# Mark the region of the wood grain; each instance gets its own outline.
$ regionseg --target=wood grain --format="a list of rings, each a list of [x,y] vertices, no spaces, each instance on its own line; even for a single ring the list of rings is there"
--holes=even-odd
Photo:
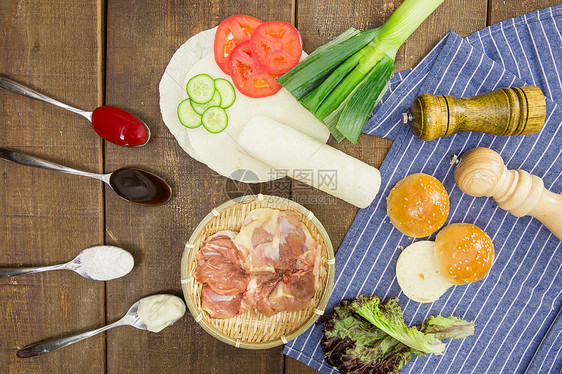
[[[95,108],[97,104],[99,66],[96,58],[99,47],[97,39],[96,1],[47,0],[43,1],[2,1],[0,17],[0,50],[0,72],[13,79],[70,104],[85,108]],[[49,171],[29,168],[0,160],[0,266],[15,267],[49,265],[69,261],[84,248],[100,244],[102,187],[98,181]],[[101,373],[105,366],[105,338],[99,336],[51,354],[24,360],[16,358],[16,349],[38,341],[91,329],[104,324],[104,283],[84,279],[69,270],[16,277],[0,280],[0,367],[2,372],[67,373],[74,372]],[[94,172],[100,170],[101,143],[87,120],[64,110],[2,90],[0,94],[0,146],[27,152],[57,162]]]
[[[159,109],[158,85],[163,71],[175,50],[191,36],[198,32],[216,26],[223,18],[238,13],[250,14],[264,20],[291,20],[293,12],[291,1],[277,1],[275,7],[267,7],[257,1],[226,2],[222,1],[172,2],[132,2],[125,0],[113,0],[108,3],[106,102],[130,110],[148,123],[154,136],[147,146],[141,149],[126,149],[106,143],[106,170],[126,165],[140,166],[155,171],[171,183],[175,194],[166,206],[149,208],[135,206],[110,195],[106,199],[106,238],[132,251],[137,265],[129,276],[107,285],[107,320],[115,320],[136,300],[149,294],[167,292],[181,295],[180,278],[180,261],[185,243],[202,218],[213,208],[229,199],[225,191],[226,180],[184,153],[162,122]],[[108,373],[138,372],[233,373],[277,373],[283,371],[283,356],[280,348],[258,351],[237,349],[218,341],[201,329],[188,312],[177,324],[157,334],[124,329],[108,332]]]
[[[481,132],[498,135],[522,135],[539,133],[545,121],[546,109],[545,98],[541,90],[535,86],[524,86],[520,87],[504,88],[473,97],[461,98],[448,95],[435,95],[428,93],[423,93],[412,104],[410,111],[412,118],[410,125],[411,130],[418,138],[429,141],[441,136],[449,136],[462,131],[470,131]]]
[[[543,180],[539,177],[521,169],[507,169],[501,156],[489,148],[478,147],[463,153],[461,161],[455,169],[454,176],[456,184],[460,190],[472,196],[481,197],[481,196],[492,197],[496,202],[498,207],[506,210],[517,217],[529,215],[541,221],[558,239],[562,240],[562,195],[549,191],[545,188]]]
[[[560,0],[529,0],[525,1],[509,0],[489,0],[489,6],[488,23],[489,25],[503,21],[507,19],[545,8],[560,4]]]
[[[12,148],[89,171],[109,171],[128,165],[150,169],[168,180],[175,191],[171,201],[165,206],[149,208],[129,204],[93,180],[0,162],[0,266],[36,266],[67,261],[85,247],[102,243],[115,244],[131,251],[137,264],[128,276],[105,284],[86,280],[71,272],[54,272],[0,280],[0,372],[67,373],[183,372],[188,373],[314,373],[310,368],[282,354],[280,348],[262,351],[240,350],[219,342],[202,330],[190,315],[158,334],[122,327],[36,359],[18,360],[15,355],[16,349],[41,340],[87,330],[118,319],[134,301],[149,294],[165,292],[181,296],[179,263],[184,244],[197,224],[212,208],[233,197],[232,188],[239,188],[184,153],[162,122],[158,105],[158,82],[173,52],[193,34],[216,25],[225,17],[238,13],[250,14],[265,20],[282,20],[294,23],[302,33],[305,51],[311,52],[349,27],[364,29],[380,26],[400,4],[401,0],[372,1],[364,0],[201,1],[53,0],[3,0],[0,4],[0,73],[71,105],[91,109],[102,103],[119,106],[139,116],[150,125],[154,137],[145,148],[130,149],[101,142],[86,120],[63,110],[0,90],[0,147]],[[447,0],[407,41],[396,56],[395,72],[415,66],[450,28],[463,37],[501,20],[560,3],[555,0]],[[276,182],[251,186],[251,191],[291,197],[313,211],[327,229],[335,248],[339,247],[358,209],[288,178]],[[333,146],[379,168],[392,141],[362,134],[357,145],[329,142]]]

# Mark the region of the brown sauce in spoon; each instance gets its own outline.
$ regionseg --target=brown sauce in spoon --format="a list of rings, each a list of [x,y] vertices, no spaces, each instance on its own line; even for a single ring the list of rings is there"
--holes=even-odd
[[[171,189],[165,181],[153,174],[143,170],[134,168],[124,168],[116,170],[112,173],[109,182],[111,186],[118,195],[132,202],[144,205],[158,205],[163,204],[169,200],[171,196]]]

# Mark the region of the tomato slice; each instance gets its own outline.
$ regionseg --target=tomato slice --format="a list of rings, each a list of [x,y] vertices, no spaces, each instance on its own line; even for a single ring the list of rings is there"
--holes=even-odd
[[[281,89],[281,85],[275,80],[279,75],[268,72],[253,57],[249,40],[238,45],[233,51],[230,57],[230,74],[236,88],[244,95],[254,98],[259,98],[273,95]]]
[[[242,42],[249,40],[251,35],[256,27],[263,23],[262,21],[249,15],[238,14],[227,18],[220,23],[215,34],[214,45],[214,54],[216,62],[223,72],[230,75],[230,70],[229,57],[236,46]]]
[[[286,22],[280,21],[270,21],[262,24],[256,27],[250,38],[250,45],[254,58],[270,72],[276,74],[283,74],[299,63],[302,52],[302,41],[301,36],[297,29],[292,25]]]

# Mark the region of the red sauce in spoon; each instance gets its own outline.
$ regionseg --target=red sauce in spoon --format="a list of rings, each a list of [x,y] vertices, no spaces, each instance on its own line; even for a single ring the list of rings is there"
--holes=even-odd
[[[136,146],[144,144],[148,140],[149,134],[143,122],[133,115],[126,111],[116,107],[108,106],[103,106],[95,109],[92,114],[92,126],[99,136],[106,140],[119,145],[126,146]]]

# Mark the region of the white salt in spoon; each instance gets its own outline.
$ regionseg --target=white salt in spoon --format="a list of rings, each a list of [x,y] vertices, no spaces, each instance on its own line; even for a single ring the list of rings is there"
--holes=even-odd
[[[118,247],[105,245],[89,247],[83,250],[72,260],[66,263],[52,266],[24,268],[0,268],[0,278],[4,278],[18,275],[48,271],[53,270],[71,270],[79,274],[84,278],[103,281],[119,278],[130,272],[134,265],[134,259],[130,253]]]

